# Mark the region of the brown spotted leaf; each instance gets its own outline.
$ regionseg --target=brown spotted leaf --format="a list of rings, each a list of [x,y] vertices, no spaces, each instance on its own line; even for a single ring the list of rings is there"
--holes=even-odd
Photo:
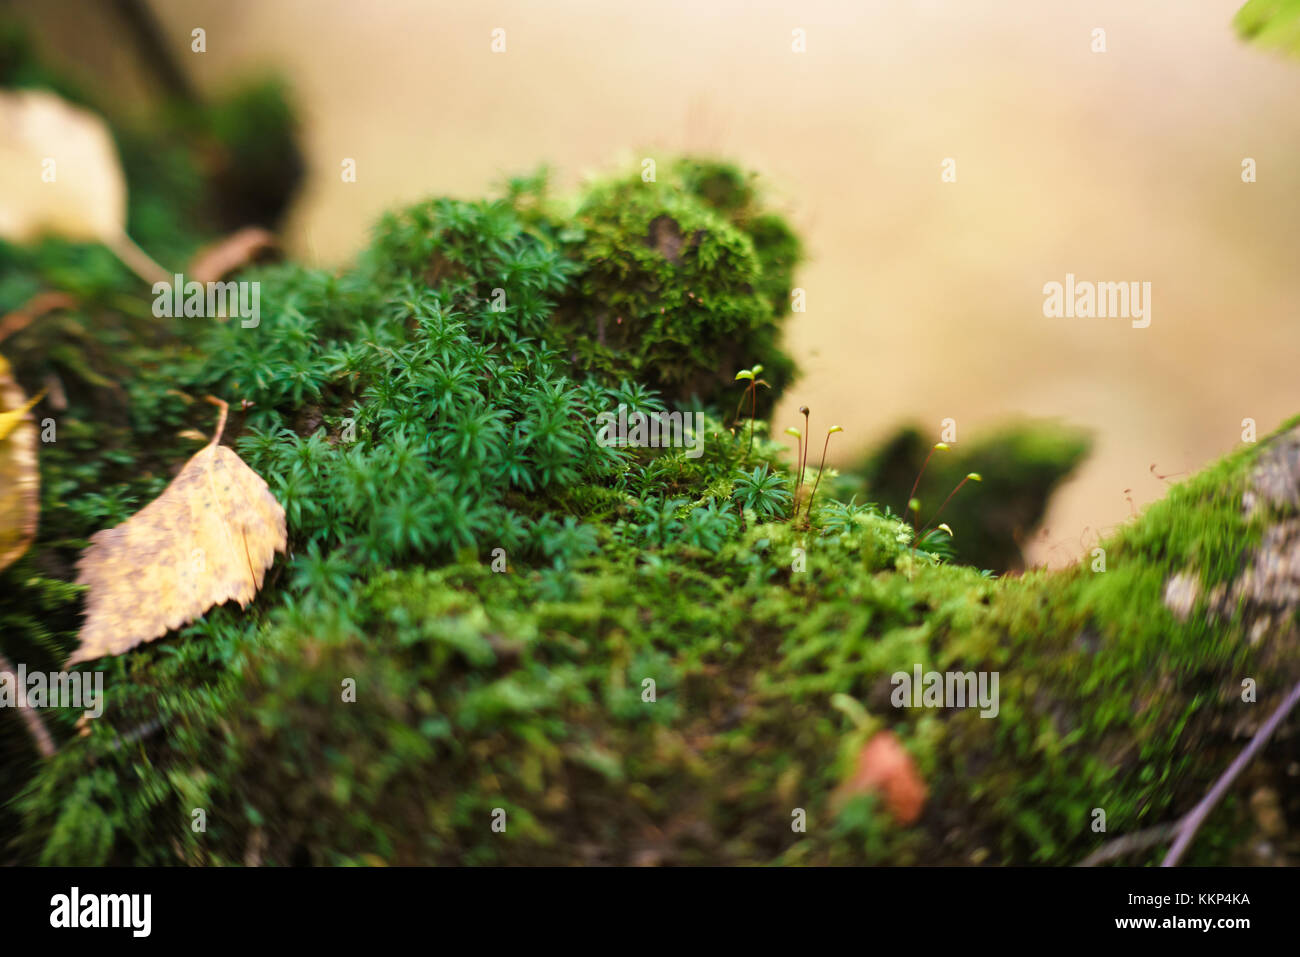
[[[37,399],[27,400],[12,376],[7,361],[0,355],[0,570],[4,569],[24,553],[35,536],[39,510],[39,472],[37,466],[38,431],[30,409]]]
[[[286,515],[266,484],[234,451],[219,444],[220,427],[216,438],[192,457],[159,497],[120,526],[96,533],[78,563],[78,584],[89,585],[85,621],[79,635],[80,643],[68,664],[122,653],[195,619],[215,605],[233,600],[246,607],[259,589],[276,552],[286,550]]]

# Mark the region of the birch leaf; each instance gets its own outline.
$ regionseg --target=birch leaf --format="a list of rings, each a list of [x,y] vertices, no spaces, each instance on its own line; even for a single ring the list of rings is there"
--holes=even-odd
[[[103,120],[94,113],[72,105],[47,90],[0,91],[0,182],[6,185],[0,197],[0,238],[26,244],[49,234],[76,241],[96,241],[108,246],[127,266],[148,281],[167,279],[166,273],[129,239],[126,232],[127,188],[111,134]]]
[[[110,133],[102,119],[87,110],[71,105],[48,91],[28,90],[0,93],[0,175],[9,187],[0,206],[0,235],[15,242],[29,242],[49,233],[75,240],[102,241],[125,231],[127,202],[126,183]]]
[[[7,361],[0,355],[0,571],[5,568],[23,554],[35,536],[39,509],[39,472],[37,466],[37,427],[29,410],[41,397],[28,401],[12,376]]]
[[[121,525],[96,533],[78,563],[78,584],[89,585],[83,628],[68,665],[122,653],[196,619],[213,606],[233,599],[245,608],[259,590],[276,553],[286,549],[286,515],[264,481],[230,449],[219,444],[227,409],[221,402],[221,422],[212,441],[192,457],[159,497]]]

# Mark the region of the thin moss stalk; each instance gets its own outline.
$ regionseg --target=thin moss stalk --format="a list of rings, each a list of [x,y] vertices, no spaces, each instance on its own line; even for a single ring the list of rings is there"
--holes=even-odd
[[[822,455],[817,477],[809,497],[809,501],[806,516],[806,521],[811,525],[811,510],[824,468],[829,441],[830,436],[835,433],[843,431],[842,427],[835,425],[828,429]]]

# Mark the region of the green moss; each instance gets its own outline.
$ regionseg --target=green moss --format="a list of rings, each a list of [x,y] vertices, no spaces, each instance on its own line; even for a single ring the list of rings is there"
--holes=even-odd
[[[74,645],[79,616],[73,562],[89,534],[120,521],[154,496],[198,443],[183,430],[211,431],[211,409],[192,399],[214,390],[233,402],[226,435],[286,507],[291,549],[249,609],[218,607],[174,635],[88,667],[104,672],[108,707],[83,737],[64,711],[49,714],[61,752],[38,764],[15,721],[0,718],[8,861],[53,863],[1074,863],[1097,847],[1091,811],[1104,808],[1112,835],[1173,818],[1197,799],[1235,750],[1242,676],[1260,679],[1260,714],[1299,673],[1285,638],[1252,646],[1243,620],[1176,619],[1161,600],[1169,575],[1190,571],[1206,589],[1238,578],[1273,514],[1242,515],[1242,497],[1260,449],[1251,446],[1187,482],[1105,543],[1106,565],[999,580],[910,547],[911,529],[884,508],[817,498],[809,527],[791,521],[788,452],[757,427],[752,454],[715,414],[703,420],[703,450],[607,448],[596,439],[596,415],[616,405],[662,410],[709,369],[725,374],[729,413],[736,367],[780,361],[755,344],[776,333],[781,270],[797,259],[788,237],[763,244],[750,181],[723,166],[678,166],[671,184],[599,183],[568,218],[529,179],[495,202],[431,201],[386,217],[358,265],[337,275],[290,265],[245,273],[263,284],[261,325],[151,319],[147,293],[80,246],[0,251],[21,268],[0,287],[15,302],[65,276],[85,289],[84,305],[5,343],[28,389],[57,373],[69,393],[57,444],[42,449],[42,530],[34,548],[0,577],[0,643],[29,666],[54,669]],[[925,815],[904,829],[873,796],[835,800],[868,734],[885,726],[899,735],[930,788]],[[1000,712],[893,708],[891,674],[922,669],[999,672]],[[1005,468],[1029,462],[1045,482],[1080,454],[1077,438],[1001,443],[983,472],[987,490]],[[1195,860],[1220,863],[1242,827],[1242,808],[1229,805],[1211,819]],[[668,215],[683,239],[669,257],[655,245],[650,225]],[[598,315],[641,323],[598,341]],[[806,810],[808,831],[791,830],[793,809]],[[193,809],[206,810],[207,831],[191,829]]]
[[[794,375],[794,363],[780,347],[780,325],[789,308],[792,271],[800,258],[800,245],[781,218],[760,208],[751,181],[726,164],[683,159],[657,182],[644,182],[639,175],[596,184],[586,192],[568,229],[564,249],[578,264],[577,293],[562,301],[555,321],[577,365],[614,381],[626,378],[654,387],[673,400],[694,398],[722,410],[735,402],[733,378],[737,370],[762,362],[770,389],[759,393],[759,416],[766,416]]]
[[[1103,806],[1114,833],[1168,819],[1203,789],[1232,745],[1216,725],[1250,652],[1233,630],[1175,621],[1159,603],[1163,575],[1208,549],[1233,510],[1202,524],[1191,507],[1248,466],[1247,452],[1153,508],[1140,524],[1108,544],[1108,569],[996,581],[910,553],[906,526],[865,509],[806,534],[783,522],[733,529],[715,552],[680,541],[679,529],[649,541],[637,534],[635,512],[596,529],[600,551],[574,556],[558,569],[526,563],[497,575],[484,558],[366,572],[345,559],[328,574],[311,571],[318,558],[299,557],[286,594],[265,593],[250,615],[216,612],[181,637],[107,663],[114,704],[91,736],[45,767],[18,804],[26,827],[19,847],[48,861],[86,860],[88,833],[111,834],[114,860],[176,859],[155,829],[167,819],[188,860],[239,863],[254,839],[267,862],[627,862],[643,855],[669,862],[961,862],[982,851],[995,861],[1073,861],[1095,847],[1090,810]],[[931,785],[931,808],[918,828],[900,831],[869,798],[834,809],[829,797],[852,763],[854,722],[827,702],[844,694],[902,735]],[[925,668],[1000,671],[1000,719],[965,712],[899,712],[889,707],[889,673]],[[169,716],[166,731],[126,753],[112,749],[113,737],[156,710]],[[79,798],[85,756],[95,754],[112,807]],[[187,832],[188,807],[196,800],[210,811],[207,834]],[[644,848],[636,837],[648,818],[674,837]],[[792,807],[804,807],[813,826],[803,835],[788,827]],[[510,823],[505,837],[489,829],[492,810],[501,807]],[[357,702],[342,702],[343,679],[356,681]],[[657,682],[657,702],[641,700],[644,679]],[[806,571],[791,571],[795,547],[806,550]]]
[[[955,556],[964,563],[1001,572],[1024,567],[1021,545],[1029,540],[1045,514],[1050,497],[1087,456],[1092,441],[1085,433],[1061,423],[1014,423],[932,455],[915,495],[921,501],[920,524],[924,525],[937,512],[946,497],[969,472],[981,474],[981,484],[968,483],[948,504],[941,519],[955,531],[950,545]],[[886,503],[905,515],[911,489],[933,445],[914,426],[901,429],[866,458],[856,471],[864,483],[856,489],[873,500]]]
[[[783,217],[764,207],[755,173],[745,173],[731,163],[686,156],[673,165],[673,173],[684,189],[695,196],[750,238],[759,261],[760,273],[756,291],[771,304],[772,315],[779,319],[789,312],[795,270],[803,258],[802,243]]]

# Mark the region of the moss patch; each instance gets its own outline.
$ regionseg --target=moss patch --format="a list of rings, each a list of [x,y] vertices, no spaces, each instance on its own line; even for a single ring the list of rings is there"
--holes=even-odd
[[[756,208],[750,182],[726,166],[694,162],[652,187],[636,178],[597,183],[566,216],[526,181],[488,202],[431,201],[387,216],[357,266],[338,274],[287,265],[242,274],[263,284],[261,325],[151,318],[147,295],[96,250],[52,243],[33,251],[0,248],[12,270],[0,290],[0,309],[45,288],[75,288],[80,306],[16,335],[5,347],[27,389],[56,374],[68,393],[56,444],[42,449],[42,524],[37,545],[0,577],[0,633],[6,654],[35,668],[56,669],[74,645],[80,606],[71,566],[90,533],[121,521],[159,492],[211,425],[201,394],[216,390],[237,406],[226,435],[287,509],[292,552],[247,611],[219,607],[170,638],[88,667],[105,673],[107,710],[80,735],[73,714],[49,714],[61,751],[38,764],[15,721],[0,717],[8,861],[55,863],[1075,863],[1098,846],[1093,809],[1104,809],[1111,836],[1176,817],[1201,794],[1300,671],[1289,619],[1266,641],[1251,642],[1246,615],[1207,616],[1209,595],[1236,582],[1274,523],[1292,518],[1294,503],[1243,509],[1264,444],[1245,448],[1190,480],[1106,542],[1106,565],[1001,580],[911,548],[910,528],[884,509],[818,497],[808,527],[789,521],[792,479],[783,445],[731,434],[720,412],[703,419],[703,450],[610,448],[596,440],[599,411],[671,409],[688,392],[737,397],[729,378],[744,364],[783,369],[774,345],[797,246]],[[871,796],[833,800],[869,733],[888,727],[904,742],[931,792],[919,822],[900,829]],[[891,675],[926,670],[999,673],[999,711],[894,708]],[[1239,801],[1217,811],[1193,850],[1194,863],[1229,861],[1250,818]],[[1194,575],[1202,597],[1180,618],[1163,601],[1174,574]],[[1258,681],[1259,702],[1241,702],[1242,678]],[[194,808],[206,811],[207,831],[191,829]],[[808,830],[791,829],[794,809],[806,811]]]

